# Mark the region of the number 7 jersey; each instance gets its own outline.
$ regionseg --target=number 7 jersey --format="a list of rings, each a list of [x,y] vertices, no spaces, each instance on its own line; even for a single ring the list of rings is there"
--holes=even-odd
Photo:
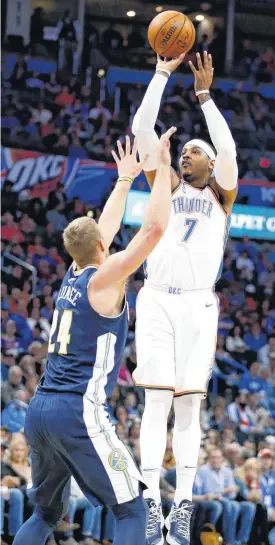
[[[116,383],[128,330],[128,314],[126,300],[121,315],[112,318],[99,315],[92,308],[89,302],[87,288],[96,268],[89,266],[79,271],[75,271],[71,265],[64,278],[56,302],[56,306],[53,317],[49,343],[46,370],[37,388],[44,391],[65,392],[73,392],[85,395],[95,403],[105,403],[106,397],[110,396]]]
[[[230,217],[226,214],[218,200],[216,195],[211,187],[207,186],[203,189],[196,189],[185,181],[172,193],[171,212],[168,226],[162,238],[148,258],[145,265],[145,272],[148,284],[167,287],[172,290],[187,290],[212,288],[221,274],[224,251],[230,226]]]

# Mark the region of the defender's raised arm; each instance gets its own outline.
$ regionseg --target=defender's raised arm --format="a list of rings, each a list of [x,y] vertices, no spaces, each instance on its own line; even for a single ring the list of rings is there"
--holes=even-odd
[[[162,136],[158,144],[157,153],[157,158],[159,166],[149,203],[141,229],[133,239],[125,250],[109,257],[100,267],[94,276],[90,285],[91,291],[102,290],[106,289],[108,286],[124,282],[126,278],[138,268],[143,262],[156,245],[162,236],[167,226],[170,214],[171,206],[170,177],[170,166],[171,162],[170,151],[170,138],[177,128],[172,127]]]

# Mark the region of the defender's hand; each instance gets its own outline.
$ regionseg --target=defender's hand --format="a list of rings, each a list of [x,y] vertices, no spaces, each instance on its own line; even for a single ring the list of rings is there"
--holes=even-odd
[[[158,146],[158,155],[160,164],[163,164],[169,166],[171,165],[170,142],[170,139],[172,135],[176,132],[177,129],[175,127],[171,127],[166,133],[161,136]]]
[[[121,142],[118,139],[117,144],[119,156],[112,150],[112,155],[117,165],[118,173],[119,177],[128,177],[133,179],[138,176],[143,169],[146,162],[148,160],[149,154],[147,154],[142,162],[139,162],[137,158],[137,141],[135,138],[133,146],[131,152],[131,147],[130,140],[129,136],[126,136],[125,152],[123,149]]]
[[[194,85],[195,92],[205,90],[209,90],[212,83],[214,70],[212,64],[212,56],[205,51],[203,57],[203,64],[199,53],[196,54],[198,69],[196,69],[191,61],[189,61],[189,65],[194,75],[195,80]]]
[[[162,61],[159,55],[157,55],[157,61],[156,70],[160,70],[164,69],[169,71],[170,73],[174,72],[183,61],[183,60],[185,56],[185,52],[178,57],[174,59],[166,60],[166,58]]]

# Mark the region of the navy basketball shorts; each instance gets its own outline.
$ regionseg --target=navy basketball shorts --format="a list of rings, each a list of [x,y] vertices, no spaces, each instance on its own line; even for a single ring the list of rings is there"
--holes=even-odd
[[[30,404],[26,417],[25,428],[26,437],[30,446],[32,478],[28,486],[28,495],[31,501],[41,506],[49,507],[54,504],[67,501],[70,494],[70,479],[72,474],[87,498],[95,505],[114,505],[128,502],[141,495],[141,486],[144,482],[142,477],[129,451],[117,435],[104,406],[94,403],[85,397],[77,394],[63,394],[37,392]]]

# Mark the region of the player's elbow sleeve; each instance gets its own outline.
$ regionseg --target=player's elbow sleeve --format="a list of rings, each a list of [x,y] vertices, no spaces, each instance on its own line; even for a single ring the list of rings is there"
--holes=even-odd
[[[225,190],[230,191],[237,187],[238,179],[238,168],[236,158],[236,149],[235,152],[232,148],[231,152],[228,148],[218,153],[216,160],[214,169],[215,175],[216,180],[219,186]]]
[[[152,132],[145,132],[138,130],[135,134],[137,141],[138,150],[139,154],[141,160],[143,160],[148,153],[149,156],[144,166],[144,171],[150,171],[157,170],[159,165],[158,157],[157,152],[157,148],[159,141],[157,135],[154,131]]]

